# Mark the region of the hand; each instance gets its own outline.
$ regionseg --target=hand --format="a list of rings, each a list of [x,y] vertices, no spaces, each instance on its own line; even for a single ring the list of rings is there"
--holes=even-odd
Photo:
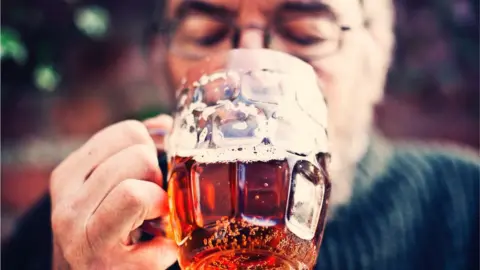
[[[65,159],[52,173],[50,187],[52,202],[52,226],[54,238],[54,269],[166,269],[176,261],[176,246],[174,242],[164,237],[156,237],[151,241],[133,244],[129,238],[130,234],[145,221],[168,215],[168,199],[166,193],[160,186],[162,182],[162,175],[157,163],[157,147],[163,147],[163,136],[157,136],[154,142],[147,128],[155,130],[167,130],[171,128],[172,120],[169,116],[163,115],[142,123],[130,120],[118,123],[108,127],[95,134],[88,142]]]

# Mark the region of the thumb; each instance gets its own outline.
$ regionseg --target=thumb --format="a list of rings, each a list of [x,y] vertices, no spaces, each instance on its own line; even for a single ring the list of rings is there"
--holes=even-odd
[[[164,139],[165,135],[169,133],[173,126],[173,119],[170,115],[162,114],[155,117],[148,119],[143,122],[147,128],[154,141],[156,146],[158,150],[163,150],[165,146],[164,143]]]

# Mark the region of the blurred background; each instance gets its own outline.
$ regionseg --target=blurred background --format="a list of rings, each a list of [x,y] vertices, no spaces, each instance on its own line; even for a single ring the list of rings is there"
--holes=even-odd
[[[1,21],[1,165],[1,236],[4,241],[15,226],[15,221],[47,190],[50,171],[64,157],[102,127],[125,118],[144,118],[166,110],[167,93],[154,87],[150,80],[143,53],[144,35],[154,7],[154,0],[116,0],[6,0],[2,2]],[[467,0],[397,0],[397,45],[394,62],[389,75],[385,101],[378,107],[376,118],[378,128],[392,139],[420,139],[453,141],[479,150],[479,1]]]

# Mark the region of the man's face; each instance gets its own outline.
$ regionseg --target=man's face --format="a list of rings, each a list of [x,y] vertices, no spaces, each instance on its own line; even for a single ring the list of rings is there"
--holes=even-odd
[[[267,48],[284,51],[303,59],[313,66],[323,86],[322,90],[328,104],[329,112],[329,132],[333,162],[340,169],[339,164],[350,165],[358,162],[358,149],[362,149],[371,123],[372,107],[381,95],[385,70],[381,68],[385,65],[388,55],[382,55],[382,49],[377,48],[369,32],[365,28],[362,8],[359,0],[206,0],[192,1],[172,0],[167,4],[167,20],[176,22],[176,27],[170,35],[167,57],[168,78],[175,89],[188,69],[204,56],[215,52],[237,48]],[[265,28],[269,31],[270,37],[265,39]]]

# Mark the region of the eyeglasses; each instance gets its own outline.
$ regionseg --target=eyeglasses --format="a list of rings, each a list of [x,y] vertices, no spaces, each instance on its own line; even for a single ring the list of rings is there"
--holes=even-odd
[[[218,52],[238,48],[242,32],[247,30],[254,31],[262,31],[263,37],[263,47],[285,52],[298,57],[306,61],[316,60],[333,54],[341,48],[344,32],[351,29],[347,26],[339,25],[334,18],[327,16],[297,16],[293,14],[289,16],[278,17],[266,26],[253,25],[239,26],[232,20],[201,14],[192,14],[182,19],[165,22],[160,30],[167,38],[170,52],[189,60],[199,60]]]

